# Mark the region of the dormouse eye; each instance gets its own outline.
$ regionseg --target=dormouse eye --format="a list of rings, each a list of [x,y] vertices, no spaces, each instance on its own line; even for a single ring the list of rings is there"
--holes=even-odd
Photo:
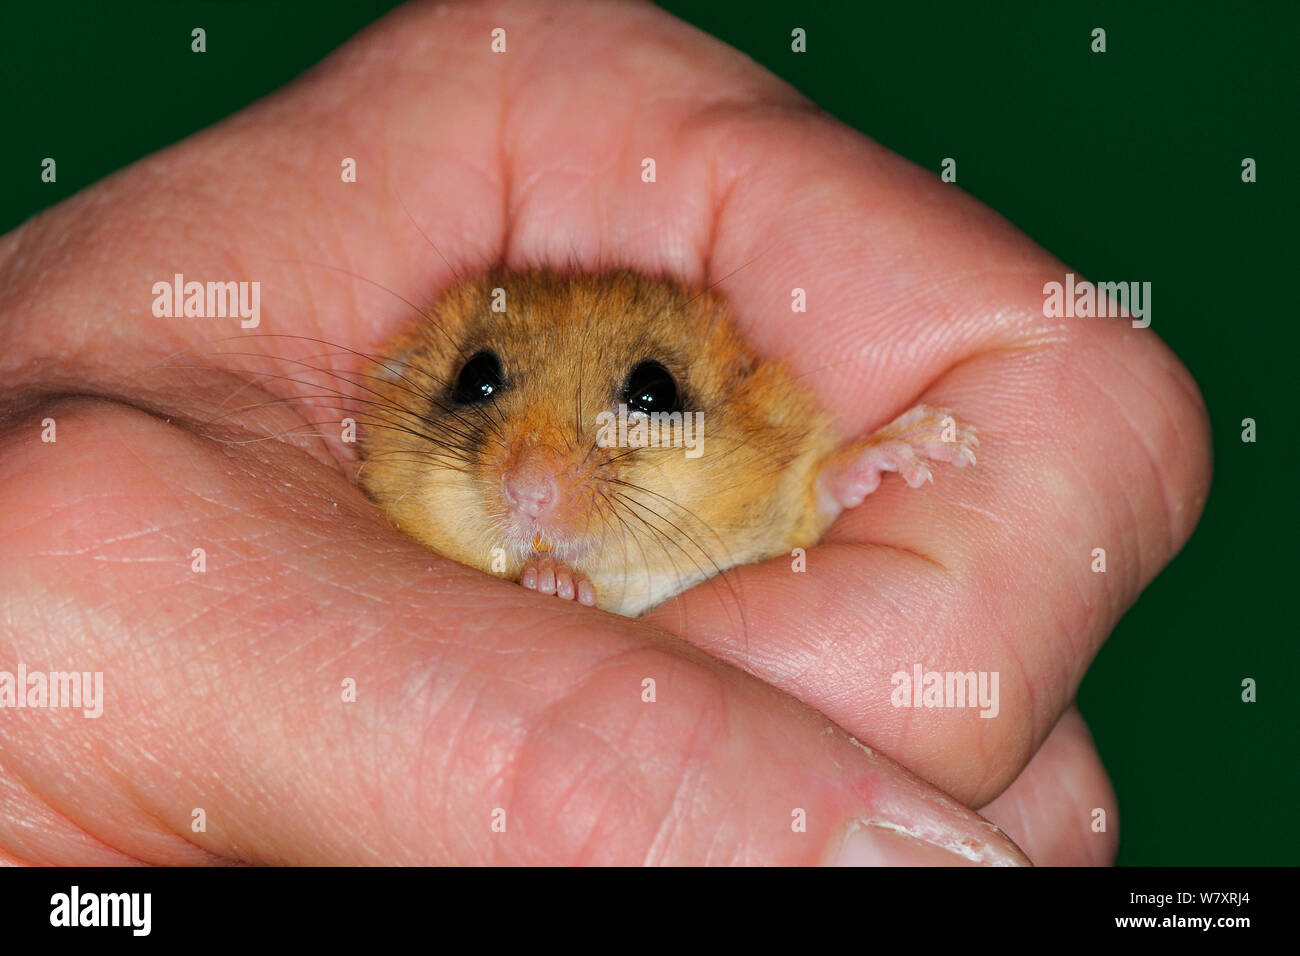
[[[477,353],[468,360],[459,373],[451,395],[455,401],[462,404],[472,404],[485,401],[503,387],[503,374],[500,360],[493,352],[484,350]]]
[[[629,410],[647,413],[669,413],[682,410],[679,391],[671,373],[659,362],[647,360],[634,367],[628,379],[624,397]]]

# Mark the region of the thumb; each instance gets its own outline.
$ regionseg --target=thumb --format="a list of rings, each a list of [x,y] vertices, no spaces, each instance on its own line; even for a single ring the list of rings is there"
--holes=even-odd
[[[64,864],[132,859],[158,863],[234,860],[263,863],[847,863],[1027,862],[1012,842],[979,816],[848,737],[817,712],[647,625],[556,602],[434,556],[390,531],[337,470],[281,443],[222,444],[133,408],[102,400],[72,399],[38,408],[27,425],[57,418],[58,444],[39,442],[39,427],[18,427],[0,448],[0,571],[7,624],[0,632],[0,662],[21,662],[25,671],[103,673],[102,715],[91,719],[79,708],[6,705],[0,712],[0,855],[15,861]],[[207,554],[205,573],[196,573],[190,557],[197,546]]]

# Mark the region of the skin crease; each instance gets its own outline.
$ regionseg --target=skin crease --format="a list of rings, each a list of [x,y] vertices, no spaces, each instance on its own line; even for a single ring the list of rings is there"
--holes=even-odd
[[[103,669],[110,700],[98,721],[59,710],[0,711],[0,853],[11,862],[821,862],[833,856],[850,822],[865,817],[1013,851],[957,804],[984,806],[1037,863],[1109,862],[1118,828],[1091,833],[1091,806],[1116,811],[1103,769],[1070,706],[1080,678],[1116,620],[1190,535],[1209,488],[1209,436],[1196,385],[1154,334],[1108,320],[1044,321],[1041,288],[1067,270],[986,208],[826,117],[743,57],[647,5],[523,4],[404,7],[286,90],[62,203],[0,240],[0,590],[0,667]],[[371,282],[418,300],[453,280],[412,219],[460,271],[488,262],[619,261],[703,287],[764,256],[721,285],[753,350],[788,362],[847,436],[865,435],[917,401],[963,409],[987,451],[977,469],[945,472],[941,490],[888,483],[834,526],[797,577],[782,560],[736,571],[746,618],[706,583],[635,622],[541,596],[441,559],[393,532],[346,476],[355,451],[303,423],[303,388],[259,373],[296,374],[291,360],[336,361],[281,332],[371,351],[412,320],[411,308]],[[263,333],[220,345],[238,327],[151,317],[149,286],[172,273],[263,282]],[[1001,673],[1000,716],[890,707],[889,674],[912,663]],[[497,24],[509,30],[510,53],[493,58],[486,39]],[[809,314],[789,321],[790,288],[808,289]],[[340,157],[358,158],[359,182],[339,183]],[[659,183],[638,182],[644,155],[657,158]],[[1087,571],[1094,546],[1108,549],[1107,574]],[[339,704],[340,682],[358,680],[357,703]],[[57,445],[38,439],[45,416],[58,421]],[[508,809],[507,833],[489,832],[494,807]],[[192,548],[206,548],[207,574],[190,572]],[[792,807],[807,811],[807,833],[791,832]],[[644,677],[656,677],[656,704],[640,701]],[[207,811],[207,832],[190,831],[193,807]],[[872,748],[865,754],[817,711]]]

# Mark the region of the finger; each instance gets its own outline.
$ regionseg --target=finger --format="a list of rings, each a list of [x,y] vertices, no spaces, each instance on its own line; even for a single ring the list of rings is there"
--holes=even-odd
[[[797,331],[791,323],[755,324],[754,336],[788,344],[799,367],[795,337],[864,359],[811,379],[829,407],[844,411],[846,431],[867,420],[881,425],[901,409],[919,402],[954,409],[981,434],[977,467],[941,470],[932,486],[916,489],[889,480],[859,508],[844,515],[799,573],[792,557],[734,571],[728,586],[697,589],[655,616],[665,627],[682,620],[686,638],[773,681],[962,799],[977,803],[998,793],[1015,776],[1066,706],[1100,643],[1135,597],[1186,541],[1203,507],[1209,483],[1208,428],[1203,405],[1187,372],[1151,333],[1106,320],[1048,321],[1042,317],[1042,288],[1052,270],[1027,265],[1033,252],[1006,253],[1005,227],[962,220],[963,202],[920,194],[914,200],[954,212],[910,226],[900,214],[894,225],[905,235],[922,228],[928,252],[881,274],[854,236],[863,221],[884,216],[879,180],[850,181],[875,158],[875,146],[829,148],[840,134],[805,133],[814,169],[789,156],[777,180],[832,182],[836,187],[792,225],[788,215],[747,223],[747,234],[775,235],[802,227],[842,238],[843,256],[824,248],[791,284],[817,289],[835,307]],[[1002,704],[995,719],[982,719],[967,708],[897,706],[898,676],[919,667],[926,673],[999,675]],[[891,330],[885,282],[916,308]],[[744,595],[747,626],[739,628],[731,588]],[[823,170],[827,156],[842,156],[838,179]],[[986,256],[986,274],[975,274],[972,255]],[[1023,328],[1012,337],[1006,326],[1011,317]],[[762,289],[735,292],[740,302]]]
[[[98,710],[30,705],[0,707],[0,793],[25,792],[17,807],[35,805],[47,825],[26,828],[17,815],[0,816],[0,844],[9,858],[42,863],[105,862],[115,854],[154,863],[191,863],[213,858],[263,863],[798,863],[879,861],[1024,862],[1018,850],[988,823],[776,691],[646,627],[494,580],[380,532],[373,511],[337,471],[283,445],[223,445],[121,404],[78,398],[46,405],[40,414],[57,422],[57,442],[44,444],[29,428],[9,432],[0,459],[0,580],[4,585],[0,654],[29,670],[102,673]]]
[[[210,355],[225,336],[239,336],[243,351],[302,357],[292,344],[259,333],[308,334],[345,347],[373,349],[413,319],[454,274],[501,262],[616,262],[702,278],[712,220],[707,161],[680,151],[681,96],[692,110],[762,96],[796,104],[798,96],[733,53],[717,60],[726,47],[646,4],[444,8],[418,3],[401,8],[368,29],[298,81],[208,130],[144,160],[27,222],[0,249],[0,276],[6,285],[12,353],[0,355],[4,386],[13,392],[35,384],[62,385],[135,391],[143,370],[156,374],[159,361],[190,352]],[[258,281],[263,294],[258,327],[155,314],[153,284],[178,274],[196,280]],[[629,163],[625,184],[640,184],[641,159],[627,138],[642,125],[647,139],[671,148],[672,189],[611,191],[597,167]],[[574,84],[566,35],[580,29],[586,49],[583,82]],[[564,188],[576,191],[566,215],[546,225],[551,205]],[[223,367],[267,372],[267,366],[228,354]],[[510,54],[492,53],[491,31],[507,28]],[[280,380],[267,386],[278,394],[300,396],[306,388]],[[357,160],[357,182],[341,181],[342,159]],[[357,358],[337,355],[338,366],[355,370]],[[655,227],[663,227],[656,242],[643,241]]]
[[[199,269],[230,261],[224,237],[192,229],[195,220],[244,224],[238,269],[266,275],[285,328],[368,349],[413,315],[420,292],[444,282],[451,270],[421,237],[515,264],[570,254],[587,266],[613,258],[713,283],[762,254],[777,264],[724,282],[750,339],[766,354],[787,357],[850,434],[886,420],[918,394],[955,407],[982,430],[985,453],[977,470],[920,493],[887,486],[839,525],[795,588],[784,587],[788,568],[745,569],[734,576],[751,605],[739,630],[735,610],[693,595],[658,618],[667,626],[689,619],[691,641],[743,663],[968,799],[991,797],[1015,775],[1064,707],[1102,634],[1185,537],[1201,507],[1208,471],[1203,413],[1185,372],[1154,338],[1098,321],[1046,328],[1040,318],[1042,279],[1062,271],[999,219],[853,133],[815,114],[781,83],[657,11],[573,6],[547,19],[516,11],[526,57],[494,61],[486,43],[489,16],[476,9],[436,18],[429,7],[405,10],[340,53],[329,66],[229,123],[103,186],[98,194],[34,222],[11,246],[25,252],[12,307],[15,344],[3,382],[30,387],[39,368],[48,387],[140,391],[141,371],[170,349],[200,345],[194,325],[138,315],[138,306],[84,307],[108,291],[128,303],[136,278],[178,272],[177,249]],[[333,176],[279,175],[266,188],[200,195],[194,216],[178,215],[216,168],[239,182],[260,182],[288,156],[337,157],[341,142],[369,144],[389,183],[416,182],[412,224],[390,189],[340,191]],[[919,662],[927,670],[1003,674],[1003,717],[984,721],[959,711],[894,709],[891,678]],[[327,237],[330,255],[395,293],[341,275],[333,286],[306,267],[269,265]],[[571,32],[593,37],[590,71],[621,82],[572,84],[568,69]],[[88,229],[82,220],[91,207],[119,211],[119,223],[161,220],[153,230]],[[672,176],[645,190],[638,174],[649,141]],[[788,319],[793,287],[812,291],[813,311]],[[176,410],[192,399],[174,383],[152,406]],[[275,395],[301,396],[307,385],[276,379],[264,386]],[[1107,575],[1090,571],[1097,547],[1112,555]],[[262,338],[246,348],[280,354],[284,340]],[[341,462],[352,454],[335,436],[322,439]],[[26,310],[40,293],[51,307]],[[813,611],[834,608],[839,624]]]
[[[1008,833],[1037,865],[1064,866],[1101,866],[1114,864],[1119,838],[1117,799],[1085,723],[1075,706],[1065,712],[1041,748],[1010,787],[982,810],[982,814]]]
[[[759,98],[680,106],[674,136],[650,123],[637,127],[681,175],[671,191],[681,197],[708,193],[711,214],[704,282],[723,281],[750,340],[765,354],[784,358],[837,417],[846,436],[870,431],[918,400],[956,409],[982,432],[980,467],[940,475],[938,486],[918,492],[893,483],[845,518],[797,577],[789,560],[735,572],[734,582],[704,588],[657,613],[653,620],[789,691],[964,799],[988,799],[1012,780],[1067,706],[1097,648],[1133,599],[1188,538],[1203,506],[1210,476],[1205,410],[1190,375],[1151,332],[1110,320],[1046,320],[1043,286],[1066,269],[991,212],[883,149],[765,85],[754,75]],[[577,186],[539,170],[511,221],[516,259],[545,258],[554,235],[589,235],[588,211],[628,192],[614,164]],[[897,708],[895,675],[923,671],[1001,676],[1001,711],[989,720],[966,708]],[[662,191],[653,198],[614,205],[601,235],[630,235],[674,200]],[[566,130],[571,149],[617,154],[596,130]],[[581,92],[582,115],[612,112],[599,84]],[[544,72],[512,101],[540,107],[547,90]],[[790,312],[791,292],[798,287],[820,303],[806,314]],[[639,34],[664,42],[650,24],[638,23]],[[732,586],[743,595],[744,614],[730,598]]]

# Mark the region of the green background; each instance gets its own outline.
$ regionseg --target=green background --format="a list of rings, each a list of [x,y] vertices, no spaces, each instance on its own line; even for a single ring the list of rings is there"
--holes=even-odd
[[[1174,348],[1201,384],[1213,421],[1216,475],[1206,513],[1192,541],[1124,618],[1084,681],[1079,700],[1120,797],[1121,864],[1294,864],[1300,861],[1300,826],[1293,811],[1300,715],[1296,702],[1296,441],[1298,198],[1295,163],[1300,154],[1296,4],[1158,3],[833,3],[675,0],[664,7],[754,57],[841,119],[930,170],[955,156],[960,187],[991,205],[1083,276],[1153,282],[1153,328]],[[200,129],[283,84],[395,4],[360,0],[281,2],[81,2],[0,0],[3,147],[0,151],[0,232],[137,158]],[[201,24],[208,32],[207,54],[189,53],[189,30]],[[790,30],[798,25],[809,34],[806,54],[790,52]],[[57,158],[58,184],[40,182],[40,160]],[[1258,162],[1258,183],[1241,182],[1241,160],[1249,155]],[[1241,702],[1241,680],[1258,681],[1258,703]],[[1105,54],[1089,51],[1094,26],[1108,33]],[[1241,442],[1241,420],[1258,422],[1258,442]]]

